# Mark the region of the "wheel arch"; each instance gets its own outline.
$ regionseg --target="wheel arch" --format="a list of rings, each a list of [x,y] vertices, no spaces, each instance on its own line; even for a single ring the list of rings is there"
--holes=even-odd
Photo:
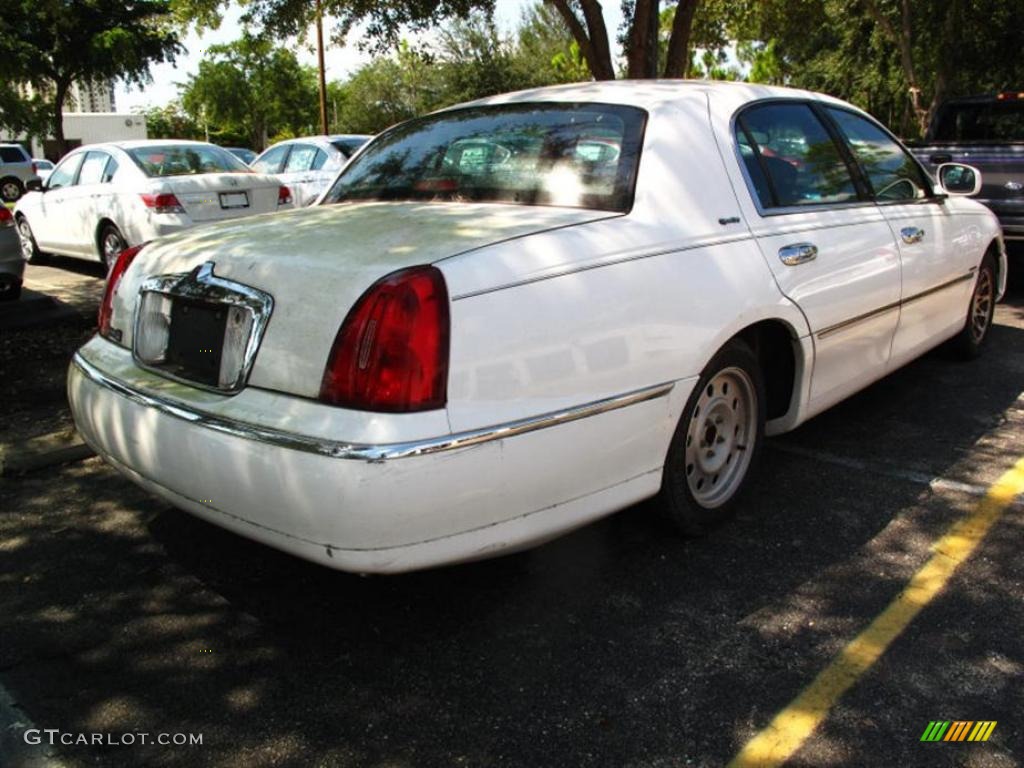
[[[104,228],[108,225],[114,227],[121,235],[122,239],[125,239],[124,231],[108,216],[101,216],[94,230],[93,241],[93,245],[95,249],[95,254],[102,262],[103,258],[103,250],[101,238]]]
[[[733,335],[729,340],[740,339],[751,348],[759,363],[764,380],[767,400],[766,407],[766,422],[791,422],[799,411],[799,400],[800,386],[807,363],[798,332],[791,324],[780,318],[768,318],[752,323]]]

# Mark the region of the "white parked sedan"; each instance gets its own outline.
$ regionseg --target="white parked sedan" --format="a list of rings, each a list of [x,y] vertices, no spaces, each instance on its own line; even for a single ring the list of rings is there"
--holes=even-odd
[[[26,259],[39,252],[98,259],[110,265],[117,254],[129,246],[139,244],[204,223],[292,208],[290,191],[276,177],[252,173],[248,167],[224,149],[208,143],[173,140],[144,140],[88,145],[76,149],[64,157],[51,172],[44,185],[28,184],[31,191],[19,200],[15,215]]]
[[[982,350],[1007,273],[1000,228],[988,209],[964,197],[981,181],[968,166],[949,165],[935,187],[914,158],[880,123],[850,105],[815,93],[743,84],[618,82],[581,84],[497,96],[407,122],[380,135],[350,163],[318,206],[257,222],[211,227],[124,252],[111,272],[97,336],[76,353],[69,375],[69,395],[78,428],[89,443],[124,475],[183,509],[251,538],[328,566],[359,572],[396,572],[495,555],[531,546],[651,496],[683,531],[700,534],[727,519],[742,500],[765,436],[790,429],[944,341],[971,357]]]
[[[261,173],[274,174],[292,190],[297,208],[313,204],[331,184],[344,165],[371,137],[367,135],[346,135],[314,136],[283,141],[270,147],[250,163],[251,167]]]

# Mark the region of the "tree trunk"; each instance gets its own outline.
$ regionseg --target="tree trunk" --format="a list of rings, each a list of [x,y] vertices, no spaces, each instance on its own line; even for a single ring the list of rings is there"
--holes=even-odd
[[[897,45],[900,54],[901,64],[907,83],[912,109],[919,129],[923,135],[927,127],[928,111],[921,106],[921,87],[917,75],[913,57],[913,28],[910,5],[910,0],[901,0],[900,10],[901,16],[900,30],[896,30],[890,21],[879,9],[876,0],[867,0],[867,6],[870,13],[883,32]]]
[[[607,29],[604,22],[602,9],[599,0],[580,0],[585,22],[580,21],[568,0],[545,0],[554,7],[562,18],[580,49],[593,77],[597,80],[609,80],[616,79],[610,51]]]
[[[627,40],[627,76],[632,79],[657,78],[659,10],[659,0],[636,0],[632,23]]]
[[[69,151],[64,133],[63,122],[63,107],[70,84],[69,80],[63,79],[55,80],[54,110],[53,113],[53,134],[60,157],[62,157]]]
[[[664,76],[668,78],[683,78],[689,74],[689,68],[690,40],[694,18],[700,0],[680,0],[676,9],[669,41]]]

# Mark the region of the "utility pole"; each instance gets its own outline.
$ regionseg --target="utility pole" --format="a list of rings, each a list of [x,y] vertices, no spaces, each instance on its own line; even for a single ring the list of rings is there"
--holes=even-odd
[[[316,0],[316,26],[318,57],[319,93],[321,133],[328,134],[327,96],[325,66],[322,12],[322,0]]]

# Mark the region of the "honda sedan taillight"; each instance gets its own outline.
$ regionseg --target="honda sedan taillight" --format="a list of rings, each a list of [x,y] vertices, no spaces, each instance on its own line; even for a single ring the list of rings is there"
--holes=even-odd
[[[399,271],[383,278],[368,289],[349,312],[335,339],[322,380],[320,399],[331,404],[359,410],[394,412],[410,412],[443,408],[446,403],[449,349],[449,313],[447,288],[441,272],[433,266],[422,266]]]
[[[293,201],[292,193],[289,187],[283,185],[279,187],[278,200],[278,206],[291,204]]]
[[[156,213],[166,214],[171,213],[186,213],[180,202],[174,194],[170,193],[161,193],[159,194],[142,194],[141,198],[146,207],[152,210]]]

